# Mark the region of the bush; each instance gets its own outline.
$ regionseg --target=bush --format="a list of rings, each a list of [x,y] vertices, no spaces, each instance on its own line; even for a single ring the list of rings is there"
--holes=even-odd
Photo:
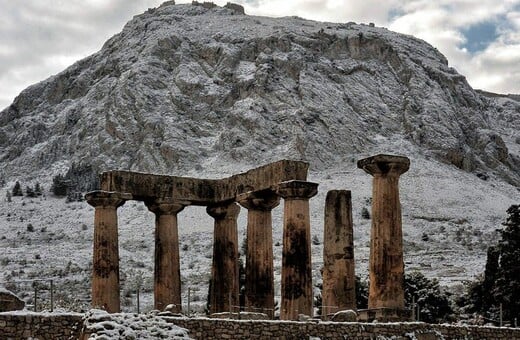
[[[26,186],[26,196],[29,197],[33,198],[37,196],[33,188],[29,186]]]
[[[361,217],[364,219],[370,219],[370,213],[366,207],[363,207],[361,211]]]

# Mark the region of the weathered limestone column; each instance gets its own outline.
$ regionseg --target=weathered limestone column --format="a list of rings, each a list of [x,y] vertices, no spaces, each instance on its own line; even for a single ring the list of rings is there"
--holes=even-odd
[[[115,313],[120,312],[119,273],[118,236],[117,208],[123,205],[125,201],[131,199],[131,195],[114,192],[98,191],[88,193],[85,197],[87,202],[95,208],[94,227],[93,261],[92,278],[92,307],[97,308],[101,308],[110,313]]]
[[[153,201],[146,202],[147,207],[155,214],[155,255],[154,278],[154,308],[158,310],[163,311],[167,305],[172,304],[175,306],[172,312],[182,313],[180,264],[178,228],[177,221],[177,214],[184,209],[187,203],[178,202],[168,199],[157,199]]]
[[[240,209],[236,203],[224,205],[207,206],[207,213],[215,219],[214,232],[213,257],[211,277],[210,294],[210,313],[236,311],[235,306],[239,306],[239,263],[238,242],[237,219]]]
[[[318,184],[309,182],[295,180],[280,183],[276,189],[276,193],[284,199],[284,220],[283,243],[281,288],[281,296],[280,319],[285,320],[297,320],[299,314],[313,316],[312,274],[309,199],[317,194]]]
[[[397,310],[404,310],[404,272],[401,209],[399,198],[398,182],[400,175],[409,170],[410,160],[406,157],[380,154],[358,161],[358,167],[373,176],[372,219],[369,273],[370,278],[369,299],[368,305],[369,309],[386,308]]]
[[[246,310],[250,312],[259,312],[266,313],[270,318],[274,318],[274,284],[273,261],[272,228],[272,219],[271,210],[279,204],[279,197],[271,191],[269,191],[251,192],[239,195],[237,201],[248,210],[247,239],[246,270],[245,297]]]
[[[327,321],[327,316],[341,310],[356,310],[355,279],[355,263],[354,258],[353,235],[351,192],[346,190],[332,190],[327,193],[325,205],[324,220],[324,231],[323,254],[324,268],[323,266],[322,317]]]

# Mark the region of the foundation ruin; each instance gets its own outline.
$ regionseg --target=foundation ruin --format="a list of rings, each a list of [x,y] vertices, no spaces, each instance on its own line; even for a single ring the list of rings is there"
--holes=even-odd
[[[239,299],[238,246],[237,218],[241,207],[247,209],[247,238],[245,304],[246,311],[266,313],[270,318],[274,317],[274,284],[271,210],[284,201],[280,320],[298,320],[300,314],[313,317],[313,304],[309,200],[317,194],[318,184],[307,181],[308,164],[300,161],[281,160],[231,177],[217,180],[157,175],[125,171],[107,171],[100,175],[101,190],[88,193],[85,197],[88,203],[95,208],[92,283],[92,306],[113,313],[120,312],[118,236],[117,208],[129,200],[143,201],[155,217],[154,308],[160,310],[173,303],[175,312],[182,312],[178,227],[177,214],[190,205],[207,206],[206,211],[214,220],[214,240],[209,297],[210,313],[238,312]],[[401,216],[398,186],[398,177],[409,169],[409,158],[398,156],[379,155],[358,161],[358,167],[374,176],[370,262],[369,310],[360,311],[359,318],[365,320],[393,321],[410,319],[404,304],[404,273]],[[345,190],[328,191],[325,209],[323,289],[323,317],[342,310],[356,309],[355,292],[354,255],[351,194]]]

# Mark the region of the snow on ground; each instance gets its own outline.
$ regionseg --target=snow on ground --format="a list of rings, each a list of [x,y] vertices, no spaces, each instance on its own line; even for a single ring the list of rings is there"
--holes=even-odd
[[[398,151],[411,156],[412,165],[409,171],[401,177],[400,190],[402,205],[406,271],[419,270],[431,278],[438,278],[443,286],[455,286],[483,272],[487,247],[497,240],[496,228],[500,228],[507,208],[518,201],[518,189],[492,178],[486,181],[448,165],[417,155],[405,145]],[[0,201],[0,284],[13,291],[26,301],[31,309],[35,287],[39,290],[38,309],[49,309],[49,280],[36,283],[24,280],[53,278],[55,306],[78,311],[88,309],[92,256],[93,218],[94,209],[85,202],[69,202],[47,194],[39,198],[13,197],[12,202]],[[140,287],[141,311],[152,310],[153,255],[154,249],[154,215],[140,202],[130,201],[119,209],[119,236],[122,309],[131,312],[136,311],[136,289]],[[356,273],[365,278],[368,268],[370,220],[361,218],[361,209],[370,208],[371,176],[356,168],[355,161],[365,156],[355,156],[342,167],[314,173],[311,164],[309,180],[320,183],[319,194],[311,200],[311,233],[323,241],[323,211],[326,192],[332,189],[347,189],[352,191],[356,269]],[[189,289],[191,311],[203,313],[206,302],[212,254],[212,218],[207,215],[203,207],[188,207],[179,214],[179,225],[183,305],[186,310]],[[275,294],[279,296],[282,245],[283,199],[281,205],[273,210],[273,236],[275,267]],[[321,281],[320,270],[322,264],[322,244],[312,246],[313,282]],[[223,169],[205,173],[203,177],[220,177],[247,170],[235,164]],[[239,216],[239,243],[243,242],[246,229],[246,212],[243,208]],[[0,192],[4,198],[9,185]],[[49,183],[41,183],[48,189]]]
[[[190,339],[187,330],[167,322],[162,318],[153,313],[143,314],[131,314],[125,313],[109,314],[105,311],[93,309],[88,312],[85,316],[85,321],[84,325],[85,333],[92,333],[89,338],[102,340],[127,339],[127,340],[138,339]]]

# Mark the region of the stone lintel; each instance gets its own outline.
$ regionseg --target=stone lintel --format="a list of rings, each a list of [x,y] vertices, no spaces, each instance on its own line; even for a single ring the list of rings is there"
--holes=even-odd
[[[358,168],[362,169],[369,174],[374,175],[378,174],[383,175],[391,173],[391,174],[400,175],[408,171],[410,165],[410,161],[408,157],[402,156],[391,155],[383,154],[379,154],[363,159],[359,160],[357,163]]]
[[[128,193],[112,192],[97,190],[98,191],[93,191],[86,194],[85,198],[88,204],[94,207],[107,207],[107,206],[116,208],[124,204],[128,200],[132,200],[132,195]]]
[[[236,200],[240,205],[249,210],[270,211],[274,208],[279,205],[280,201],[280,197],[273,191],[269,189],[265,190],[259,191],[252,191],[238,195]]]
[[[281,182],[291,180],[299,180],[306,181],[309,163],[299,161],[281,160],[223,179],[203,179],[184,177],[148,174],[128,171],[113,171],[103,172],[100,176],[101,189],[106,191],[125,192],[130,192],[135,200],[145,200],[160,197],[170,197],[182,201],[189,201],[193,205],[206,205],[233,200],[240,194],[252,191],[259,191],[267,189]]]
[[[187,206],[191,203],[187,201],[178,201],[171,198],[157,198],[157,199],[145,201],[145,204],[150,211],[156,214],[163,214],[169,215],[167,214],[176,215],[181,211]]]
[[[316,195],[318,191],[318,184],[311,182],[295,180],[288,181],[282,182],[273,187],[273,189],[278,195],[282,197],[286,200],[297,199],[309,199]]]

